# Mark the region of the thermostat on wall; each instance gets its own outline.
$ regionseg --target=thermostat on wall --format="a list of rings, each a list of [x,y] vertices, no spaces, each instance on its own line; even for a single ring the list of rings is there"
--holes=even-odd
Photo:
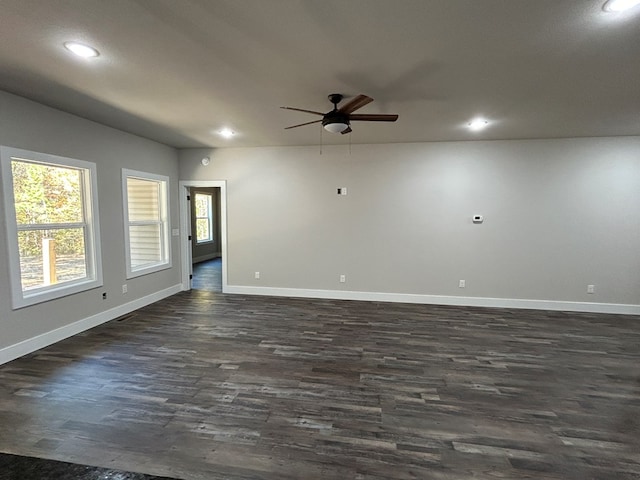
[[[484,218],[483,217],[482,215],[475,215],[472,217],[473,223],[483,223]]]

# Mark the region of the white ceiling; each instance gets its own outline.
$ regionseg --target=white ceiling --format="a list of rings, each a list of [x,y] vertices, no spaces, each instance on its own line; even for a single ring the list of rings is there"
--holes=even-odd
[[[0,88],[110,126],[178,147],[223,146],[318,145],[322,128],[317,124],[286,131],[283,127],[317,119],[312,115],[279,109],[281,105],[328,112],[331,108],[326,96],[331,93],[366,94],[376,99],[357,113],[398,113],[397,123],[354,123],[352,135],[323,134],[324,144],[443,141],[449,140],[539,138],[624,135],[640,135],[640,7],[620,15],[602,11],[603,0],[0,0]],[[73,56],[61,46],[70,39],[90,44],[102,53],[97,59],[84,60]],[[493,120],[489,129],[475,134],[463,127],[476,114]],[[229,141],[214,133],[226,125],[239,133]]]

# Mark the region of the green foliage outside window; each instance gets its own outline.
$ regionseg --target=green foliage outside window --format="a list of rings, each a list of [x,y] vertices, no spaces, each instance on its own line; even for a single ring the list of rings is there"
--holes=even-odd
[[[196,241],[199,242],[212,241],[213,237],[211,229],[212,225],[212,195],[208,194],[203,194],[197,193],[195,196],[196,231]]]
[[[206,241],[211,239],[209,231],[209,220],[205,218],[206,219],[197,219],[196,224],[196,228],[197,232],[196,237],[197,241]]]
[[[59,254],[84,255],[84,228],[49,229],[41,230],[27,228],[35,225],[40,226],[83,222],[82,173],[80,169],[62,167],[24,161],[12,160],[12,170],[15,208],[18,227],[28,227],[20,233],[21,240],[19,244],[20,256],[29,256],[40,255],[43,236],[56,239],[56,249]]]

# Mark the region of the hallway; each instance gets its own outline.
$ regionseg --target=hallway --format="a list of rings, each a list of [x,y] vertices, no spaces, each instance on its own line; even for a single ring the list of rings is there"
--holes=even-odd
[[[197,263],[193,265],[193,270],[192,289],[218,293],[222,293],[222,258],[216,258],[214,259]]]

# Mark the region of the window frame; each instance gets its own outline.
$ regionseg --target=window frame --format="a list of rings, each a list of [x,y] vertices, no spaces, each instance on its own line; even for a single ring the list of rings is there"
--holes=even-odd
[[[212,193],[200,191],[194,191],[194,201],[195,209],[194,207],[195,217],[195,241],[196,245],[204,245],[209,243],[213,243],[215,240],[213,229],[214,224],[213,219],[213,207],[214,197]],[[199,195],[205,196],[209,198],[208,205],[208,211],[206,217],[201,217],[197,215],[197,206],[196,197]],[[204,240],[199,240],[197,237],[197,224],[199,219],[206,219],[208,223],[209,238]]]
[[[129,279],[171,268],[172,264],[171,245],[170,239],[169,192],[170,180],[168,176],[139,171],[128,169],[122,169],[123,220],[124,226],[125,257],[126,271],[126,278]],[[130,232],[129,228],[132,224],[129,219],[128,185],[127,181],[129,178],[152,182],[156,182],[159,187],[159,213],[160,219],[156,222],[132,222],[136,225],[151,224],[156,224],[160,225],[160,239],[161,260],[157,262],[146,265],[142,267],[133,269],[132,266]]]
[[[3,198],[5,209],[7,249],[12,306],[14,310],[78,293],[103,286],[103,277],[101,253],[97,177],[97,168],[95,163],[77,159],[5,146],[0,146],[0,170],[2,174]],[[13,160],[56,167],[77,169],[81,171],[83,218],[81,223],[76,222],[49,224],[54,229],[61,229],[61,226],[80,227],[84,228],[84,246],[86,273],[84,278],[71,280],[51,285],[47,285],[23,291],[18,233],[27,230],[43,230],[41,226],[29,229],[18,226],[15,204],[12,164]]]

